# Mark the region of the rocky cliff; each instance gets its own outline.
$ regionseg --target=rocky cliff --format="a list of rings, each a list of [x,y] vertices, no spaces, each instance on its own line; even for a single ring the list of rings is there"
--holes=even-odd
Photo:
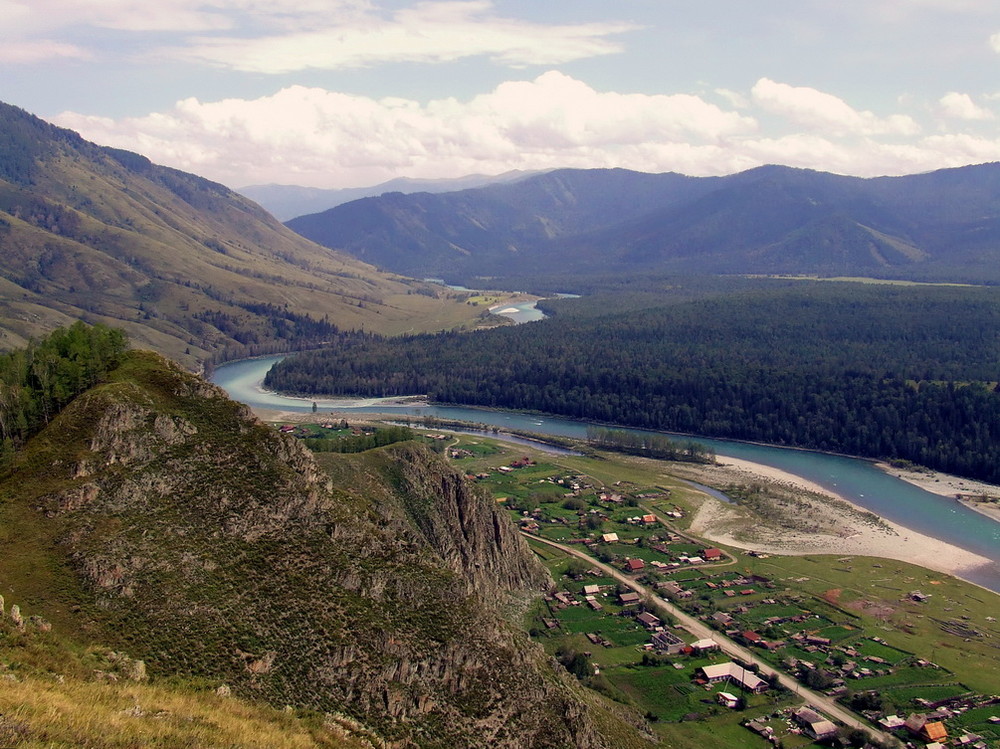
[[[9,552],[0,563],[0,578],[12,592],[48,618],[58,630],[95,638],[144,661],[151,676],[180,675],[212,688],[224,684],[242,697],[351,716],[393,746],[543,747],[604,745],[571,685],[525,635],[504,621],[505,605],[545,586],[547,577],[506,519],[443,461],[419,444],[407,443],[355,456],[324,456],[322,467],[300,444],[263,425],[217,389],[150,354],[134,353],[109,382],[79,397],[18,455],[13,471],[0,485],[0,541]]]

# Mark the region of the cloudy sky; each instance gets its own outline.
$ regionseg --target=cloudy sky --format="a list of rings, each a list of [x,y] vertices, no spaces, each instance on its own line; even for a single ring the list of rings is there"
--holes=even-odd
[[[559,167],[618,167],[717,176],[770,162],[861,176],[910,173],[1000,159],[1000,3],[991,0],[321,0],[0,0],[0,98],[100,143],[136,150],[152,159],[238,187],[265,182],[325,187],[369,186],[398,176],[435,178]]]

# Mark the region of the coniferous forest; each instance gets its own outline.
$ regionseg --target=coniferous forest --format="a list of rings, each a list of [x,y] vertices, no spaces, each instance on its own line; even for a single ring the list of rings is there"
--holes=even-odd
[[[126,335],[120,330],[101,325],[90,326],[78,321],[68,328],[57,329],[44,339],[25,348],[0,355],[0,466],[4,466],[17,447],[46,424],[76,396],[97,384],[118,364],[128,345]]]
[[[626,294],[561,301],[548,307],[556,315],[542,322],[469,334],[447,333],[391,339],[361,333],[343,333],[334,347],[293,356],[272,369],[264,384],[290,393],[381,396],[425,394],[437,402],[540,411],[589,420],[675,432],[796,446],[875,458],[904,459],[939,470],[1000,483],[1000,291],[989,288],[763,281],[748,288],[692,299],[682,293],[653,306],[647,292],[639,305]]]

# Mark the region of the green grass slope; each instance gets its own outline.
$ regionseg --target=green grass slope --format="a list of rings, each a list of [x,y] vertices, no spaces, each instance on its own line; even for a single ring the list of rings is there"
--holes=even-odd
[[[400,746],[606,746],[587,710],[544,654],[502,616],[548,580],[493,501],[475,492],[454,470],[427,449],[407,442],[354,456],[324,456],[325,471],[301,445],[258,422],[218,390],[152,354],[133,352],[107,382],[77,398],[15,457],[13,468],[0,485],[0,586],[9,597],[52,623],[55,634],[86,644],[98,643],[144,661],[151,677],[190,680],[215,688],[226,683],[240,698],[299,710],[343,713]],[[616,730],[637,738],[638,732],[618,719]]]
[[[410,330],[447,328],[469,323],[476,313],[457,297],[412,280],[381,273],[370,266],[313,244],[288,230],[257,205],[221,185],[190,174],[155,165],[140,155],[87,143],[73,132],[54,127],[12,106],[0,103],[0,348],[12,348],[55,327],[80,319],[123,327],[138,345],[158,350],[188,365],[214,355],[292,348],[328,337],[331,325],[393,333]]]

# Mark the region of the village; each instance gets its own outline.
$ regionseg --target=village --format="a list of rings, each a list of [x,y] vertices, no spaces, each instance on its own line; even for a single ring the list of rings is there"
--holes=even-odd
[[[834,720],[770,678],[760,664],[775,668],[847,709],[878,734],[898,740],[893,746],[990,748],[1000,746],[1000,697],[977,692],[927,654],[910,652],[892,645],[836,600],[811,595],[749,569],[743,559],[768,559],[766,554],[727,551],[685,533],[682,524],[688,510],[668,486],[604,480],[560,469],[556,464],[521,454],[510,460],[507,451],[476,443],[448,448],[455,463],[480,463],[468,477],[488,487],[528,536],[540,540],[533,547],[547,563],[557,583],[529,624],[533,635],[557,656],[582,653],[590,663],[589,686],[645,709],[647,718],[660,722],[719,720],[746,733],[733,746],[827,746],[862,746],[862,734]],[[718,633],[696,638],[653,603],[651,596],[678,607]],[[727,656],[721,644],[734,642],[754,653],[755,663]],[[913,589],[903,596],[909,606],[925,604],[932,594]],[[605,565],[651,593],[645,596],[599,568]],[[967,635],[970,625],[957,618],[944,623],[941,629]],[[556,546],[582,553],[593,559],[595,566],[557,552]]]

